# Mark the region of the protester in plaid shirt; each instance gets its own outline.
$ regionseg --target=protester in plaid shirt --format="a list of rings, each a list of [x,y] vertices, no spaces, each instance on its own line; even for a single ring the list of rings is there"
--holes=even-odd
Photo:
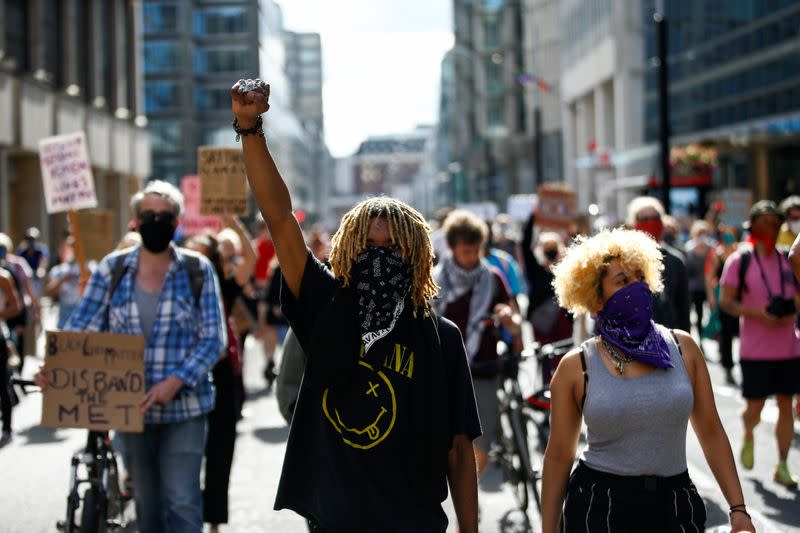
[[[121,433],[128,468],[134,480],[137,520],[139,531],[202,532],[203,522],[200,472],[205,443],[206,414],[214,408],[215,394],[209,371],[222,354],[227,342],[218,281],[209,260],[171,243],[183,206],[182,194],[169,183],[154,181],[132,198],[131,205],[143,243],[123,256],[127,268],[108,303],[114,268],[120,253],[114,253],[103,259],[91,279],[81,302],[64,329],[76,331],[103,331],[146,336],[145,365],[146,393],[139,406],[145,412],[145,429],[143,433]],[[195,302],[186,262],[189,254],[200,257],[203,283],[199,301]]]

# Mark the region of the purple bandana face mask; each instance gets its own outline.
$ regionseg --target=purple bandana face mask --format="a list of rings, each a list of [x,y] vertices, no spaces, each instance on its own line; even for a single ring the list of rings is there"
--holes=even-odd
[[[611,296],[597,315],[595,331],[606,341],[623,353],[640,362],[659,368],[674,368],[669,353],[669,347],[652,320],[652,294],[647,284],[643,282],[636,282],[622,288]]]

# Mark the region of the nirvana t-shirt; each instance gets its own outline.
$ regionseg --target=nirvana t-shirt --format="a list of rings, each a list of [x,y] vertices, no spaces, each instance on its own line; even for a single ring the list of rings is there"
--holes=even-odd
[[[412,442],[411,392],[420,379],[419,372],[427,366],[414,361],[423,340],[398,331],[390,342],[379,348],[387,353],[365,355],[362,348],[358,358],[352,358],[357,366],[346,385],[332,377],[316,374],[310,380],[307,366],[294,413],[274,509],[291,509],[316,523],[322,531],[373,532],[444,532],[448,522],[440,503],[446,496],[446,479],[442,479],[442,499],[424,496],[413,490],[409,459],[413,449]],[[465,434],[472,440],[481,434],[471,380],[462,339],[458,330],[450,321],[440,318],[437,324],[445,370],[451,436]],[[282,309],[302,346],[310,346],[312,337],[319,328],[315,321],[329,305],[339,284],[330,271],[309,253],[298,298],[294,298],[286,286],[282,287]],[[351,358],[331,346],[327,354],[309,353],[309,365],[314,366],[314,357]]]

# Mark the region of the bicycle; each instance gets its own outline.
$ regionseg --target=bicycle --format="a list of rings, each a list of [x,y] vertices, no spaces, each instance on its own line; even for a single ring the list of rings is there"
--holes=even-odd
[[[120,491],[120,484],[116,453],[113,448],[108,432],[88,430],[86,447],[72,456],[70,464],[71,468],[65,520],[59,520],[56,525],[57,529],[66,533],[103,533],[107,531],[125,527],[124,515],[125,505],[129,498]],[[29,387],[39,388],[34,381],[13,378],[12,382],[25,390]],[[85,477],[81,477],[81,470],[85,470]],[[86,485],[82,493],[79,488]],[[80,519],[76,520],[80,511]]]
[[[549,437],[549,423],[550,401],[549,380],[528,396],[523,396],[518,380],[519,364],[521,360],[535,357],[541,366],[565,355],[573,346],[572,338],[552,344],[540,345],[536,343],[519,354],[506,352],[501,354],[500,378],[497,393],[498,399],[499,449],[495,450],[494,457],[503,470],[504,479],[512,485],[514,495],[520,510],[526,512],[529,505],[529,492],[533,497],[537,512],[541,512],[541,459]]]

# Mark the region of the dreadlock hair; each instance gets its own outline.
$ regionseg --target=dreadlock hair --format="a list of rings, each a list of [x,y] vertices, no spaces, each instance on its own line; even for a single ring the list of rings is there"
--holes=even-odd
[[[386,197],[379,197],[361,201],[343,216],[340,226],[331,239],[330,264],[335,276],[343,278],[345,287],[349,285],[351,278],[351,269],[359,253],[365,249],[370,220],[377,218],[387,219],[390,238],[401,248],[403,259],[412,266],[412,298],[415,308],[428,308],[428,300],[436,296],[439,289],[432,276],[432,270],[434,253],[429,236],[431,229],[424,217],[417,211],[402,201]]]

